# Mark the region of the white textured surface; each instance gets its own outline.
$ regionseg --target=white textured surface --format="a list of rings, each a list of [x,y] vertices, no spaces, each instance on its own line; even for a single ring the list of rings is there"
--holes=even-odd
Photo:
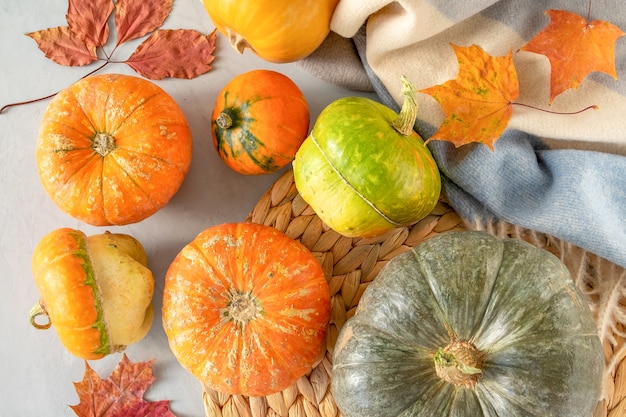
[[[181,189],[165,208],[143,222],[123,227],[98,228],[85,225],[61,212],[46,195],[39,181],[34,154],[39,123],[48,101],[11,108],[0,114],[0,336],[0,416],[75,416],[68,406],[79,402],[73,384],[83,378],[84,362],[63,350],[54,330],[39,331],[30,326],[26,314],[39,297],[30,270],[31,254],[39,239],[52,230],[61,227],[77,228],[89,234],[101,233],[105,230],[132,234],[144,244],[156,282],[155,302],[156,314],[152,329],[146,338],[125,351],[134,362],[156,359],[153,369],[157,379],[145,396],[149,400],[170,400],[171,411],[178,417],[204,416],[200,384],[180,366],[170,352],[161,323],[160,307],[165,271],[179,250],[205,228],[219,223],[243,220],[262,194],[281,173],[259,177],[241,176],[221,163],[212,145],[210,129],[210,113],[218,91],[237,74],[260,68],[274,69],[291,77],[303,91],[310,106],[312,123],[323,108],[337,97],[358,94],[317,80],[290,64],[275,65],[264,62],[248,52],[239,55],[219,36],[213,71],[192,80],[169,79],[156,82],[178,102],[188,118],[194,137],[194,154],[191,169]],[[93,64],[88,67],[64,67],[49,61],[25,33],[66,24],[67,0],[0,0],[0,105],[46,96],[69,85],[100,64]],[[196,29],[208,34],[214,28],[199,0],[176,0],[171,14],[163,27]],[[117,354],[89,364],[103,377],[107,378],[121,357]],[[128,56],[139,42],[132,41],[118,48],[116,55],[120,60]],[[102,72],[136,74],[124,64],[110,64]]]

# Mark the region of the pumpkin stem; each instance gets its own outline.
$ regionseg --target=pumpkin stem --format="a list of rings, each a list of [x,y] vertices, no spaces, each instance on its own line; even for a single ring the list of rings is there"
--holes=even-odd
[[[435,369],[438,376],[443,380],[462,387],[473,388],[482,376],[483,356],[479,350],[471,343],[458,339],[455,335],[451,334],[451,341],[445,348],[441,348],[435,353],[434,358]]]
[[[233,123],[232,117],[228,114],[224,112],[221,112],[216,119],[216,124],[222,129],[227,129],[231,127]]]
[[[230,28],[225,28],[226,32],[230,45],[242,55],[245,49],[246,48],[253,49],[246,39],[237,32]]]
[[[228,297],[228,303],[221,313],[222,318],[234,322],[239,327],[243,328],[249,322],[255,319],[261,312],[261,308],[258,304],[255,297],[249,292],[246,293],[235,290],[230,290]]]
[[[38,329],[43,330],[47,329],[51,327],[51,322],[48,313],[43,305],[40,300],[38,303],[33,306],[29,312],[29,320],[32,326]],[[47,322],[42,324],[38,323],[35,319],[39,316],[44,316],[47,318]]]
[[[97,133],[93,139],[92,149],[94,150],[103,157],[107,155],[116,148],[115,138],[111,135],[107,133],[101,132]]]
[[[404,99],[401,110],[397,118],[392,122],[392,126],[400,133],[407,136],[412,134],[417,117],[418,109],[415,92],[414,88],[408,80],[406,76],[401,76],[402,88],[402,92]]]

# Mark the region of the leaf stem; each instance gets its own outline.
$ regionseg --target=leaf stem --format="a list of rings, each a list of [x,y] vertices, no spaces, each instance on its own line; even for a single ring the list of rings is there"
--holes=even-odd
[[[516,105],[525,107],[544,112],[553,114],[562,115],[575,115],[591,109],[596,110],[600,107],[596,105],[592,105],[577,111],[569,112],[559,112],[540,108],[530,105],[522,103],[514,102],[513,101],[512,105]]]
[[[54,97],[58,92],[58,91],[54,93],[47,96],[34,99],[26,101],[13,103],[5,105],[0,108],[0,115],[7,109],[11,107],[14,107],[22,105],[29,104],[45,100]],[[83,79],[97,72],[103,68],[111,62],[107,59],[102,65],[98,67],[81,77],[80,79]]]

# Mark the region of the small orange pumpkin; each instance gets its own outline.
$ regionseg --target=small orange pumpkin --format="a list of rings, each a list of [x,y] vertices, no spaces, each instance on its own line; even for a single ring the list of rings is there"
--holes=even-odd
[[[278,63],[294,62],[306,57],[319,47],[330,31],[330,20],[339,0],[203,0],[205,8],[217,29],[228,38],[231,45],[241,54],[248,47],[257,55],[266,61]]]
[[[291,162],[308,133],[310,118],[307,102],[299,87],[287,76],[278,72],[269,70],[253,70],[234,77],[218,94],[212,114],[212,125],[213,143],[220,157],[229,167],[237,172],[248,175],[268,174],[277,171]]]
[[[209,227],[181,250],[167,271],[163,299],[163,319],[164,327],[172,351],[180,363],[201,381],[216,390],[233,395],[264,396],[289,387],[314,366],[323,352],[322,347],[330,316],[330,299],[329,288],[319,262],[306,247],[272,227],[251,223],[230,223]]]
[[[147,265],[146,253],[139,241],[129,235],[108,233],[87,236],[81,231],[68,228],[61,228],[51,232],[41,239],[34,251],[32,259],[33,276],[40,293],[40,300],[31,310],[29,316],[32,325],[40,330],[54,327],[61,342],[70,353],[85,359],[99,359],[108,354],[124,350],[126,346],[137,342],[143,338],[151,328],[154,312],[152,301],[154,286],[153,276]],[[43,315],[48,319],[44,324],[38,321]]]
[[[57,206],[70,215],[86,223],[97,226],[130,224],[144,219],[162,208],[178,190],[189,169],[192,153],[192,137],[185,116],[173,99],[154,83],[134,76],[110,74],[87,77],[56,94],[45,112],[41,123],[36,150],[36,159],[41,181],[45,190]]]

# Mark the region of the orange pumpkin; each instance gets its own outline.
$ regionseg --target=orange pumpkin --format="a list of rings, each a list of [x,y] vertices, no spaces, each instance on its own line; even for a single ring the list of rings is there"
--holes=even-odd
[[[277,63],[294,62],[307,56],[319,47],[330,31],[330,20],[339,0],[203,0],[204,6],[217,29],[228,38],[231,45],[241,54],[247,47],[264,60]]]
[[[54,327],[61,342],[70,353],[85,359],[99,359],[108,354],[124,350],[126,346],[138,342],[149,332],[154,314],[152,302],[154,287],[153,275],[147,266],[146,252],[138,240],[129,235],[107,233],[89,236],[78,230],[63,228],[52,231],[41,239],[34,251],[32,261],[33,276],[40,293],[40,300],[31,310],[29,316],[32,325],[39,329]],[[48,318],[46,322],[40,323],[42,315]]]
[[[163,299],[163,323],[171,349],[180,363],[201,381],[216,390],[233,395],[263,396],[285,389],[311,370],[320,357],[330,314],[330,298],[328,285],[319,262],[303,245],[271,227],[252,223],[231,223],[209,227],[181,250],[167,271]]]
[[[213,143],[221,159],[232,169],[242,174],[251,175],[267,174],[277,171],[291,162],[308,133],[310,117],[307,103],[303,94],[296,84],[286,75],[270,70],[254,70],[236,76],[218,94],[212,114],[212,123]]]
[[[174,100],[156,84],[134,76],[107,74],[88,77],[72,85],[55,96],[44,113],[40,128],[36,150],[36,157],[40,178],[44,188],[55,204],[68,214],[86,223],[97,226],[130,224],[140,221],[153,214],[165,205],[178,190],[189,169],[192,153],[192,137],[185,116]]]

